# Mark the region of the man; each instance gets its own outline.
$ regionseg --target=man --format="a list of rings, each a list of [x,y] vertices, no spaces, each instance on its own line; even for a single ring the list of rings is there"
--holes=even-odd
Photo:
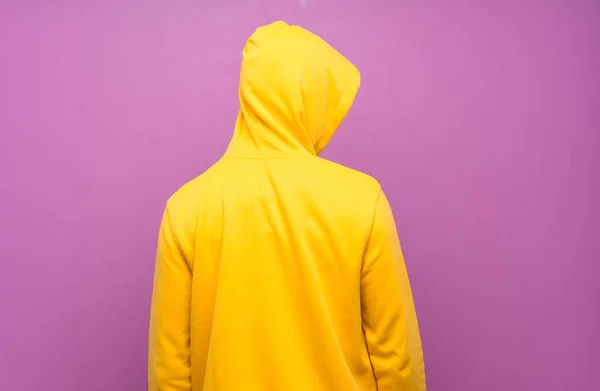
[[[331,138],[351,106],[360,83],[360,72],[346,59],[318,37],[301,28],[279,22],[257,29],[244,47],[239,89],[240,109],[232,141],[223,158],[206,172],[180,189],[167,203],[159,236],[151,319],[149,365],[150,391],[422,391],[426,389],[420,338],[409,283],[390,207],[378,183],[373,178],[317,157]]]

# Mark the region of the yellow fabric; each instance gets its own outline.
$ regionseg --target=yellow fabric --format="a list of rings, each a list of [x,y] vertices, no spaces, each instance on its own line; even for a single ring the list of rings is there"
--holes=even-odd
[[[244,47],[239,92],[241,107],[231,144],[223,158],[206,172],[181,188],[167,203],[159,236],[151,317],[149,364],[149,391],[421,391],[426,389],[420,337],[409,284],[390,206],[378,183],[368,176],[317,157],[340,124],[349,109],[360,84],[360,74],[355,67],[320,38],[298,27],[279,22],[258,29]]]

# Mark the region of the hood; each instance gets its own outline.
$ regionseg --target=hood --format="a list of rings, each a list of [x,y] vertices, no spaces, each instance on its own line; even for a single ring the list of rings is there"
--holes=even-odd
[[[257,29],[247,42],[243,51],[239,90],[240,108],[233,137],[227,151],[227,155],[246,157],[318,155],[325,147],[350,109],[360,84],[360,73],[354,65],[319,37],[304,29],[280,21]]]

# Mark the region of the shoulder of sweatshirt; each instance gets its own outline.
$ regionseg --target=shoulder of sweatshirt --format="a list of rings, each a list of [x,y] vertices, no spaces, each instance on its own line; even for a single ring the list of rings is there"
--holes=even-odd
[[[311,159],[314,176],[312,179],[322,190],[327,192],[336,199],[338,203],[345,204],[356,213],[361,210],[360,214],[369,219],[373,211],[381,190],[379,182],[371,176],[362,172],[322,158]],[[228,180],[226,161],[221,160],[200,175],[185,184],[170,197],[167,203],[167,208],[174,226],[185,226],[189,228],[196,223],[197,211],[200,205],[203,193],[207,187],[219,186],[219,182]]]
[[[354,185],[371,191],[379,191],[380,185],[378,181],[373,177],[365,173],[329,160],[322,158],[318,158],[319,163],[326,169],[330,171],[329,179],[341,181],[347,181],[350,186]]]

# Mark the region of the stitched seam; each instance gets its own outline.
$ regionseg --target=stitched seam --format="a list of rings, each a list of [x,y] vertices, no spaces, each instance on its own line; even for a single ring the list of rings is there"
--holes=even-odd
[[[379,186],[378,189],[377,194],[373,208],[371,217],[371,221],[369,227],[368,233],[363,247],[363,251],[361,259],[361,272],[363,272],[364,265],[364,261],[367,250],[371,236],[373,228],[376,209],[378,203],[382,192],[381,186]]]
[[[174,241],[176,245],[180,255],[184,258],[186,264],[191,274],[192,270],[188,259],[187,260],[185,254],[183,251],[179,241],[173,229],[172,220],[171,221],[171,216],[168,205],[167,205],[166,209],[166,213],[169,225],[169,228]]]

